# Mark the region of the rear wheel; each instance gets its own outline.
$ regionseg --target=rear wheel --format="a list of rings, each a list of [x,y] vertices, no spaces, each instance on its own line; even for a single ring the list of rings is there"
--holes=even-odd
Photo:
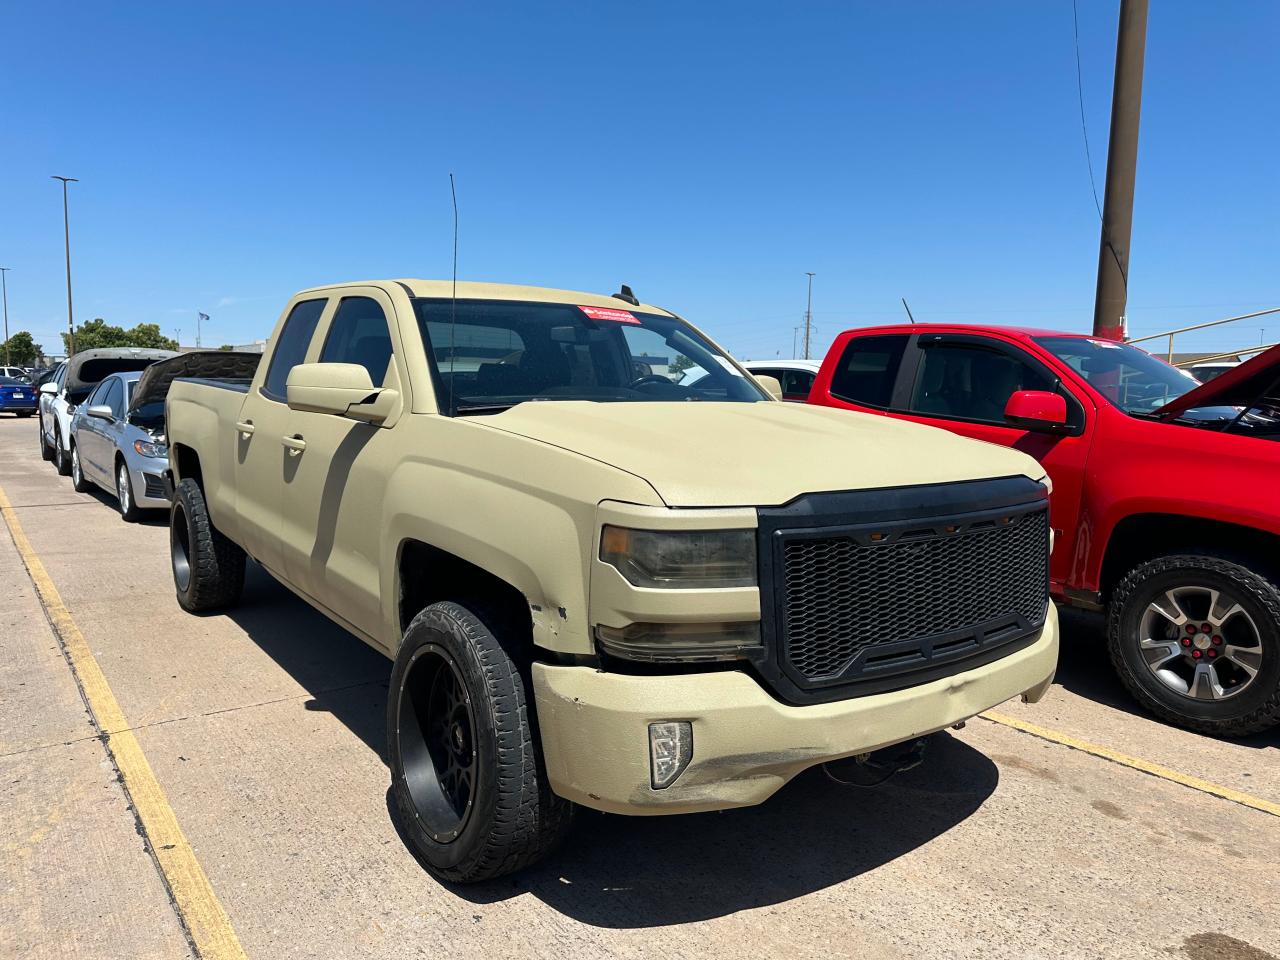
[[[499,615],[479,605],[443,602],[427,607],[410,624],[393,668],[388,706],[388,740],[395,812],[406,843],[429,871],[450,882],[478,882],[515,872],[548,855],[570,826],[572,804],[553,794],[547,782],[533,715],[528,664],[512,657],[502,640],[513,646],[515,629]]]
[[[246,558],[242,549],[219,532],[211,523],[202,490],[194,480],[184,479],[178,486],[171,505],[170,532],[171,561],[177,597],[181,606],[190,612],[201,612],[233,606],[239,601],[243,586]]]
[[[17,411],[17,416],[20,418],[28,418],[32,415],[33,411]]]
[[[61,434],[60,426],[55,426],[54,441],[54,451],[53,456],[55,467],[59,475],[66,476],[70,474],[70,461],[69,452],[64,446]]]
[[[1194,731],[1221,736],[1244,736],[1280,724],[1280,589],[1270,577],[1226,557],[1188,553],[1159,557],[1132,570],[1118,586],[1109,606],[1108,641],[1111,658],[1122,681],[1140,703],[1162,719]]]
[[[123,520],[132,523],[137,521],[141,515],[141,510],[137,505],[133,495],[130,471],[123,459],[118,459],[116,466],[116,489],[120,513]]]
[[[71,463],[70,472],[73,488],[77,492],[88,492],[92,487],[92,483],[85,478],[81,464],[78,445],[72,443],[70,458]]]

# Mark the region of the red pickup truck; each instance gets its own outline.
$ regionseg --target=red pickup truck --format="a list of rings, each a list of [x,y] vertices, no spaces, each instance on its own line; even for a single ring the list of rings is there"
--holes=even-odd
[[[1056,542],[1050,568],[1053,594],[1062,603],[1106,611],[1108,654],[1121,679],[1140,703],[1166,721],[1204,733],[1239,737],[1280,723],[1280,348],[1273,349],[1205,384],[1131,345],[1083,335],[1030,329],[916,324],[851,330],[839,335],[820,368],[809,403],[908,419],[1024,451],[1040,459],[1052,479],[1051,522]]]

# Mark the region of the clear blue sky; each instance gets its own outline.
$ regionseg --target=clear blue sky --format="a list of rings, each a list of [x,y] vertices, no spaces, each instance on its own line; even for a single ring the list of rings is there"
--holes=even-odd
[[[29,329],[49,348],[65,324],[60,174],[81,178],[71,189],[76,315],[124,325],[150,321],[193,342],[196,310],[210,314],[206,345],[265,337],[290,293],[316,283],[372,277],[449,275],[451,218],[447,174],[455,171],[462,211],[460,276],[611,292],[626,281],[645,299],[681,311],[741,356],[788,356],[804,307],[806,269],[815,272],[816,355],[846,326],[899,320],[904,295],[918,318],[1089,327],[1099,232],[1081,137],[1070,1],[645,4],[124,4],[6,3],[0,76],[0,265],[10,266],[10,329]],[[1132,334],[1280,304],[1280,81],[1274,54],[1280,9],[1272,0],[1152,3],[1130,288]],[[1099,192],[1104,166],[1118,0],[1079,0],[1085,103]],[[1258,342],[1258,326],[1186,341],[1185,348]]]

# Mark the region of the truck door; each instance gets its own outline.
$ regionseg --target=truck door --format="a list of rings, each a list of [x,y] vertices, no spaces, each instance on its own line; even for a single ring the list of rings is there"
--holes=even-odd
[[[1034,457],[1045,467],[1054,485],[1050,508],[1056,543],[1051,562],[1051,579],[1060,587],[1069,575],[1078,521],[1090,435],[1085,428],[1093,409],[1067,389],[1050,367],[1012,343],[985,336],[965,334],[922,334],[916,340],[913,365],[910,356],[903,366],[903,379],[894,397],[901,400],[904,417],[970,437],[1015,448]],[[1074,428],[1071,434],[1033,432],[1007,425],[1002,414],[1009,397],[1018,390],[1036,390],[1059,393],[1067,400],[1069,424]]]
[[[286,476],[295,470],[297,453],[289,439],[295,431],[291,423],[292,412],[287,408],[285,390],[289,372],[306,358],[317,328],[329,302],[324,296],[300,301],[293,305],[273,339],[273,346],[262,382],[248,391],[235,427],[236,510],[240,543],[252,557],[274,574],[287,579],[281,551],[282,509]]]
[[[282,549],[286,576],[290,583],[376,641],[382,633],[380,562],[383,551],[383,496],[394,462],[393,445],[399,443],[392,428],[400,413],[395,410],[382,425],[373,425],[330,414],[289,410],[287,431],[301,447],[287,463],[284,478]],[[308,362],[359,364],[368,371],[373,386],[396,389],[404,406],[406,378],[397,358],[404,355],[393,346],[394,307],[389,297],[377,288],[345,287],[330,320],[322,324]]]

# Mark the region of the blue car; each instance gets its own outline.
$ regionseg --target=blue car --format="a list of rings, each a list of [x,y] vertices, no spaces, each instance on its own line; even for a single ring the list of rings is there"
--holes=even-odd
[[[13,413],[20,417],[29,417],[36,411],[38,394],[35,388],[29,383],[9,377],[0,377],[0,412],[7,413]]]

